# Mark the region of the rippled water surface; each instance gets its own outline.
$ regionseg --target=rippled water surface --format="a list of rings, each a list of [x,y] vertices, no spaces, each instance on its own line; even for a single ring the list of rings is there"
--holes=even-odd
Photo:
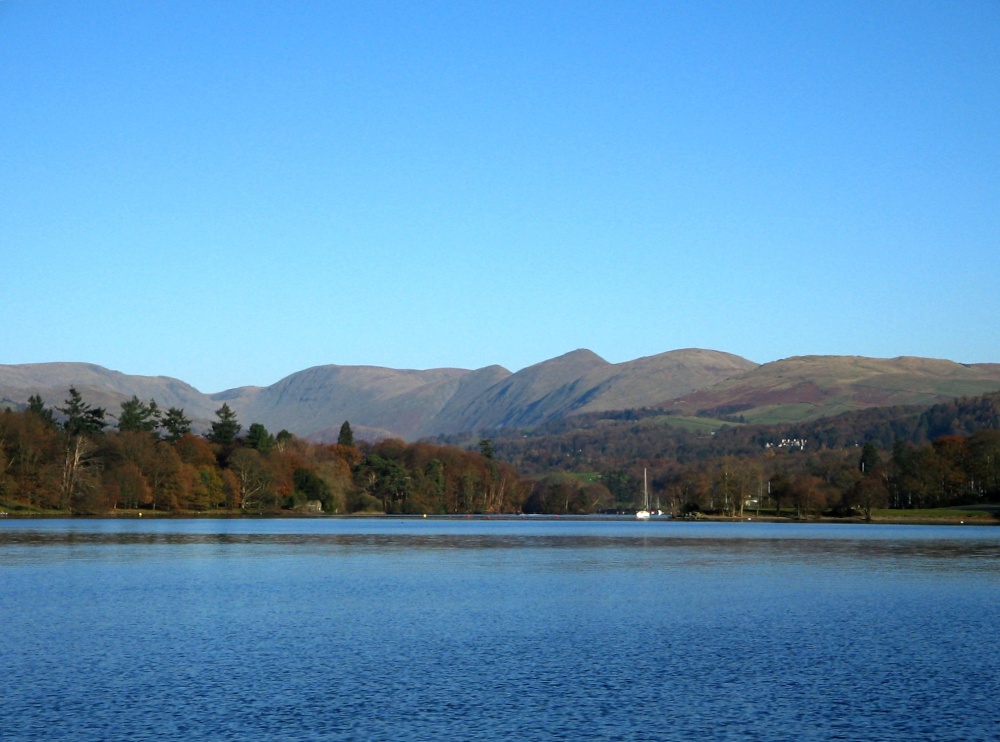
[[[1000,528],[549,520],[316,520],[0,521],[0,738],[16,740],[207,739],[334,740],[675,740],[700,739],[821,740],[994,740],[1000,738]]]

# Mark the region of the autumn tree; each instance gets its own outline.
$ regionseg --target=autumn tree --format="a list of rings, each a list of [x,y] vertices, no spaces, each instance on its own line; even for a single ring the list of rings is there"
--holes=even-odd
[[[330,512],[346,512],[348,508],[348,502],[355,490],[352,472],[360,463],[362,459],[362,454],[357,448],[337,445],[316,448],[315,471],[320,476],[330,489],[331,496],[324,504],[324,509]]]
[[[879,465],[879,467],[858,481],[853,489],[853,502],[861,513],[867,523],[872,519],[872,513],[875,508],[884,507],[887,501],[888,493],[883,465]]]
[[[488,513],[500,513],[509,509],[508,501],[517,476],[511,476],[512,472],[511,466],[502,465],[496,459],[493,439],[485,438],[479,441],[479,451],[486,463],[486,469],[483,476],[482,489],[482,500],[481,511]],[[585,509],[586,505],[578,503],[577,507]],[[581,495],[580,503],[587,499]]]
[[[524,504],[524,511],[530,513],[553,513],[584,514],[592,512],[594,502],[592,498],[593,492],[588,492],[585,483],[577,476],[567,473],[554,473],[542,478],[534,484]],[[608,490],[601,486],[606,493]]]
[[[793,505],[796,509],[796,514],[799,519],[821,512],[826,503],[822,487],[822,480],[815,476],[808,474],[802,474],[792,481],[789,491]]]
[[[210,445],[201,437],[186,432],[172,445],[184,463],[193,467],[210,466],[216,466],[216,457]]]
[[[274,507],[275,503],[272,488],[273,478],[271,473],[257,450],[246,448],[238,448],[229,459],[229,469],[235,477],[239,490],[239,498],[242,508],[259,512]]]
[[[722,459],[719,467],[717,488],[720,496],[722,510],[731,516],[742,517],[746,502],[756,493],[759,474],[756,466],[743,459],[727,456]]]
[[[125,431],[113,436],[109,436],[103,449],[107,464],[113,466],[128,464],[136,465],[141,471],[148,470],[158,444],[157,439],[145,433],[137,431]]]
[[[712,484],[711,478],[702,466],[694,467],[678,466],[671,467],[665,477],[665,491],[671,507],[685,513],[701,512],[709,507]]]
[[[60,494],[59,505],[61,509],[73,508],[85,501],[95,485],[94,476],[97,462],[93,456],[97,448],[91,437],[101,432],[106,424],[104,418],[105,410],[83,402],[82,396],[74,386],[69,388],[70,397],[65,402],[65,407],[56,409],[66,417],[63,423],[64,437],[62,472],[59,490]]]
[[[232,496],[227,490],[227,483],[222,471],[217,466],[201,464],[195,468],[192,478],[191,493],[187,504],[190,509],[198,511],[203,511],[223,507]]]
[[[53,421],[30,411],[19,413],[6,410],[0,414],[0,493],[6,499],[21,501],[31,507],[59,507],[59,502],[52,498],[59,490],[60,471],[59,458],[61,436]]]
[[[144,472],[152,492],[152,505],[154,509],[171,511],[183,508],[190,496],[191,480],[175,448],[161,441],[154,446],[154,453]]]
[[[120,506],[127,509],[137,509],[152,500],[152,494],[147,481],[138,467],[133,463],[127,463],[116,467],[107,473],[105,489],[107,506],[114,510]]]

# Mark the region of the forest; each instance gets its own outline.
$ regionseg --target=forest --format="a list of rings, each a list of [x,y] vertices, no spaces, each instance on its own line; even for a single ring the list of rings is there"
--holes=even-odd
[[[123,403],[114,428],[105,409],[87,404],[73,387],[63,406],[50,409],[35,395],[25,410],[0,412],[0,507],[10,512],[104,514],[119,511],[274,513],[288,512],[361,513],[495,513],[520,511],[526,486],[510,465],[496,459],[488,440],[476,451],[423,443],[408,444],[396,439],[355,443],[349,421],[342,425],[337,444],[314,444],[283,431],[273,434],[257,422],[245,430],[226,403],[219,409],[207,435],[194,435],[181,409],[160,410],[154,399],[147,403],[134,398]]]
[[[663,423],[663,410],[639,410],[581,416],[528,431],[487,431],[491,435],[409,443],[396,439],[356,442],[349,422],[344,421],[336,444],[316,444],[283,431],[273,434],[258,422],[244,429],[226,403],[219,408],[208,432],[196,436],[182,410],[131,398],[115,416],[86,402],[74,387],[62,405],[51,408],[35,395],[25,409],[0,411],[0,508],[8,512],[96,514],[145,510],[172,514],[221,512],[255,514],[302,513],[353,514],[565,513],[630,512],[640,500],[645,472],[653,505],[665,512],[743,517],[748,510],[805,518],[820,516],[871,518],[873,510],[931,508],[1000,501],[1000,394],[960,399],[924,408],[874,408],[792,426],[727,425],[713,432],[698,432]]]
[[[917,509],[1000,502],[1000,392],[974,397],[960,398],[929,406],[876,407],[791,425],[725,425],[715,430],[684,429],[662,409],[641,409],[582,415],[553,422],[531,431],[492,431],[497,456],[514,464],[522,474],[536,479],[529,504],[545,511],[561,510],[570,502],[568,511],[633,505],[642,486],[643,469],[648,473],[650,493],[662,509],[675,513],[716,513],[740,516],[748,508],[809,517],[818,515],[870,517],[873,510],[882,508]],[[608,505],[595,502],[594,482],[605,486]],[[461,435],[436,439],[443,444],[462,445]]]

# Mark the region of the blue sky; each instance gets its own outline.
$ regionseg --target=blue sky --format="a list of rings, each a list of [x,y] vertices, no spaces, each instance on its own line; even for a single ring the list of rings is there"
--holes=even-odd
[[[919,355],[971,362],[1000,362],[1000,3],[994,2],[402,2],[52,2],[0,0],[0,245],[3,263],[0,364],[84,360],[128,373],[176,376],[209,393],[244,384],[269,384],[297,370],[321,364],[476,368],[496,363],[515,370],[584,346],[615,363],[686,346],[728,351],[761,362],[803,354]]]

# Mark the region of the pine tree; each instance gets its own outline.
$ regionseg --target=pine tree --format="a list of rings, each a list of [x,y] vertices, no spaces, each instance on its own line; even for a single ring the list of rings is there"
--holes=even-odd
[[[40,418],[47,427],[55,427],[55,419],[52,410],[45,407],[44,402],[40,396],[36,394],[29,397],[28,404],[28,411]]]
[[[175,442],[186,434],[190,432],[191,420],[185,416],[182,408],[169,407],[162,421],[162,426],[167,433],[165,437],[168,442]]]
[[[106,425],[104,418],[105,408],[94,407],[82,401],[82,396],[74,386],[69,388],[70,399],[65,400],[66,407],[56,409],[67,417],[62,427],[72,435],[78,435],[101,432]]]
[[[349,421],[344,421],[340,429],[337,442],[340,445],[348,447],[354,447],[354,436]]]
[[[246,438],[246,445],[262,453],[265,453],[275,446],[275,437],[269,433],[264,425],[260,423],[254,423],[249,426]]]
[[[229,407],[226,402],[215,413],[219,420],[211,424],[211,431],[207,437],[209,441],[224,446],[232,445],[235,441],[241,427],[234,412]]]
[[[139,400],[134,394],[131,399],[121,403],[121,414],[119,415],[118,428],[121,431],[146,432],[154,432],[160,425],[161,413],[155,401],[151,400],[148,405]]]

